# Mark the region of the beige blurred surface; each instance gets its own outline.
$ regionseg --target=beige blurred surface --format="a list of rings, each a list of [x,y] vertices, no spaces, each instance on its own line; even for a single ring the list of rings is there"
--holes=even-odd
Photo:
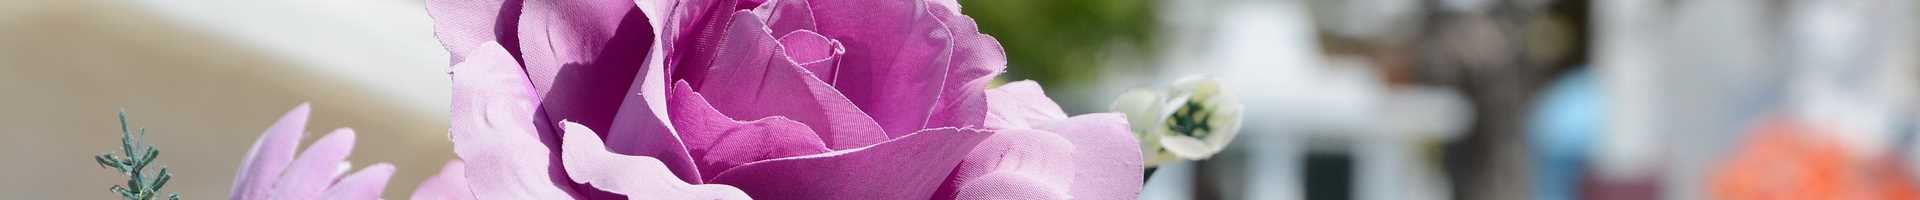
[[[49,1],[0,1],[0,114],[0,176],[0,199],[113,199],[107,188],[126,180],[94,164],[89,156],[117,149],[119,135],[114,111],[124,106],[134,126],[148,128],[150,142],[162,151],[160,163],[174,170],[176,177],[167,189],[182,193],[186,199],[225,199],[239,161],[259,134],[287,110],[302,102],[312,102],[314,110],[302,146],[334,128],[351,127],[359,133],[352,158],[355,170],[379,161],[399,165],[384,197],[403,200],[423,178],[433,174],[452,156],[447,138],[445,113],[421,112],[417,104],[402,104],[337,79],[242,43],[187,28],[129,4],[97,0]],[[437,72],[407,76],[446,76]],[[418,35],[419,39],[431,41],[431,35]],[[445,66],[390,66],[440,68]],[[420,91],[431,95],[446,91]]]

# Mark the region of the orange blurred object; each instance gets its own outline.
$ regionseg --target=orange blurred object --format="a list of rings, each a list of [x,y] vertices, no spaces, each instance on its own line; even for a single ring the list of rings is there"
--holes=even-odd
[[[1760,126],[1734,154],[1732,158],[1718,168],[1708,183],[1713,199],[1744,200],[1767,200],[1772,199],[1791,200],[1814,199],[1920,199],[1920,194],[1909,173],[1894,160],[1874,158],[1853,158],[1843,143],[1831,137],[1831,134],[1788,120],[1774,120]]]

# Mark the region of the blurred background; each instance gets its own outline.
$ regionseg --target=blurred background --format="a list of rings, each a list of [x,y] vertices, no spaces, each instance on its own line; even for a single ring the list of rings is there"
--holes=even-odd
[[[1220,78],[1247,106],[1246,126],[1228,150],[1208,160],[1163,166],[1148,183],[1142,199],[1920,199],[1920,156],[1920,4],[1911,0],[962,0],[963,10],[1005,46],[1010,62],[1004,80],[1037,80],[1071,113],[1107,112],[1114,98],[1127,89],[1164,87],[1175,79],[1197,74]],[[356,168],[383,161],[401,166],[385,196],[399,200],[452,156],[446,135],[449,88],[446,53],[433,38],[423,2],[416,0],[248,1],[108,0],[0,0],[0,95],[0,190],[0,199],[96,199],[113,197],[105,188],[122,180],[87,157],[117,148],[114,111],[125,107],[135,127],[146,127],[176,176],[170,187],[192,199],[224,197],[244,151],[281,113],[304,101],[315,106],[306,141],[337,127],[352,127],[360,134],[352,160]]]

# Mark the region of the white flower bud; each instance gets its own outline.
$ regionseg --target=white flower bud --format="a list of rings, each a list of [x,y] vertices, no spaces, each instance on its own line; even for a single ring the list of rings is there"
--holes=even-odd
[[[1174,101],[1169,101],[1169,105],[1179,105],[1179,107],[1171,108],[1164,125],[1167,131],[1160,141],[1166,151],[1182,159],[1191,160],[1199,160],[1206,159],[1224,149],[1238,133],[1242,120],[1243,106],[1236,97],[1223,91],[1218,80],[1200,77],[1189,77],[1176,82],[1173,89]]]
[[[1238,133],[1242,120],[1243,106],[1236,97],[1225,92],[1217,80],[1197,76],[1178,80],[1168,92],[1162,92],[1140,89],[1133,90],[1121,95],[1112,106],[1113,110],[1126,114],[1131,127],[1140,142],[1146,165],[1151,167],[1177,160],[1197,160],[1206,159],[1224,149]]]

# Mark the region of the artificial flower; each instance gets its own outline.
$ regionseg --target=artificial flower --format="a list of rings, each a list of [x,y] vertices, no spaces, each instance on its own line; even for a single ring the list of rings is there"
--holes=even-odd
[[[1121,95],[1112,106],[1113,111],[1125,113],[1135,135],[1141,142],[1140,148],[1148,166],[1156,166],[1179,160],[1204,160],[1221,151],[1236,137],[1240,129],[1244,107],[1235,96],[1224,90],[1218,80],[1199,76],[1192,76],[1175,81],[1171,89],[1164,91],[1141,89],[1131,90]]]
[[[1068,118],[1029,81],[1008,96],[987,91],[987,85],[1006,63],[997,41],[979,32],[953,1],[932,0],[820,1],[794,0],[750,1],[469,1],[430,0],[437,35],[452,55],[454,95],[451,133],[472,197],[528,199],[681,198],[896,199],[1061,198],[1136,199],[1141,167],[1135,141],[1125,132],[1126,120],[1108,113]],[[1025,109],[1051,107],[1052,111]]]
[[[391,164],[378,163],[341,178],[350,165],[345,160],[352,151],[355,135],[352,129],[340,128],[322,137],[296,157],[294,153],[303,136],[310,108],[308,104],[302,104],[287,113],[263,133],[244,159],[235,177],[230,199],[379,199],[390,177],[396,169]]]

